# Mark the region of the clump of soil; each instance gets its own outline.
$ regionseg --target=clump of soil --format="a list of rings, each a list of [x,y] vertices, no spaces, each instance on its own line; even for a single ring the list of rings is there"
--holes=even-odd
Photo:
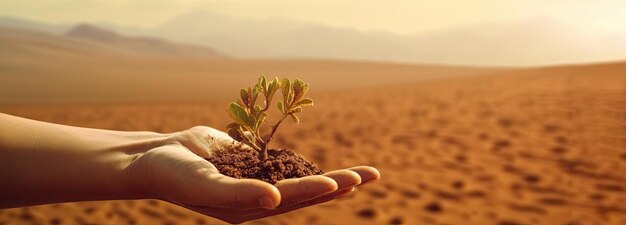
[[[302,177],[312,175],[318,175],[324,173],[313,163],[308,161],[301,155],[289,150],[283,149],[268,149],[268,157],[266,161],[261,161],[259,154],[256,150],[245,148],[238,148],[230,148],[214,152],[207,160],[217,167],[220,173],[235,178],[250,178],[262,180],[274,184],[279,181],[285,179]]]

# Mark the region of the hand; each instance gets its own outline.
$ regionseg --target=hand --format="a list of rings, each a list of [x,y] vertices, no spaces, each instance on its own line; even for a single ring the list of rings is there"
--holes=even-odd
[[[283,180],[274,185],[255,179],[237,179],[220,174],[214,165],[204,159],[210,155],[215,150],[228,148],[234,145],[235,141],[225,133],[208,127],[195,127],[188,130],[173,134],[164,141],[156,143],[132,162],[129,168],[139,188],[151,194],[152,197],[161,199],[218,219],[235,224],[247,221],[284,213],[301,208],[329,201],[346,195],[354,191],[357,186],[379,179],[380,175],[375,168],[362,166],[332,171],[324,174]]]

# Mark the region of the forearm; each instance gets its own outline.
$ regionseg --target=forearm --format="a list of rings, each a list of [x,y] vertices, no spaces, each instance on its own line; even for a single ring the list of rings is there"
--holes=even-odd
[[[91,200],[120,199],[127,199],[148,197],[133,185],[133,178],[126,168],[136,156],[140,155],[145,150],[164,141],[167,136],[149,132],[125,132],[83,128],[53,124],[0,114],[0,208],[15,207],[60,202]]]

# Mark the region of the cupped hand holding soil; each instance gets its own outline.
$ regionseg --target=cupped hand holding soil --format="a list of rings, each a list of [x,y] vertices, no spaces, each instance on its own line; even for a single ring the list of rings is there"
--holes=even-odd
[[[153,198],[159,198],[198,212],[232,223],[238,223],[283,213],[332,200],[346,195],[354,191],[356,186],[360,185],[379,179],[380,175],[376,169],[368,166],[362,166],[332,171],[319,175],[314,175],[297,178],[288,178],[277,181],[273,184],[255,179],[238,179],[221,174],[215,165],[206,160],[218,152],[232,151],[234,149],[244,149],[248,147],[235,141],[227,134],[209,127],[195,127],[188,130],[171,134],[165,141],[156,143],[144,152],[130,164],[130,170],[137,175],[137,185],[147,192],[154,194]]]

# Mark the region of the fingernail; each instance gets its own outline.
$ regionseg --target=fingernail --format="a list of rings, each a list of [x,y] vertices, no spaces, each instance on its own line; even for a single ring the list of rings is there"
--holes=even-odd
[[[266,196],[264,196],[259,199],[260,205],[262,208],[271,209],[275,208],[274,204],[271,198]]]

